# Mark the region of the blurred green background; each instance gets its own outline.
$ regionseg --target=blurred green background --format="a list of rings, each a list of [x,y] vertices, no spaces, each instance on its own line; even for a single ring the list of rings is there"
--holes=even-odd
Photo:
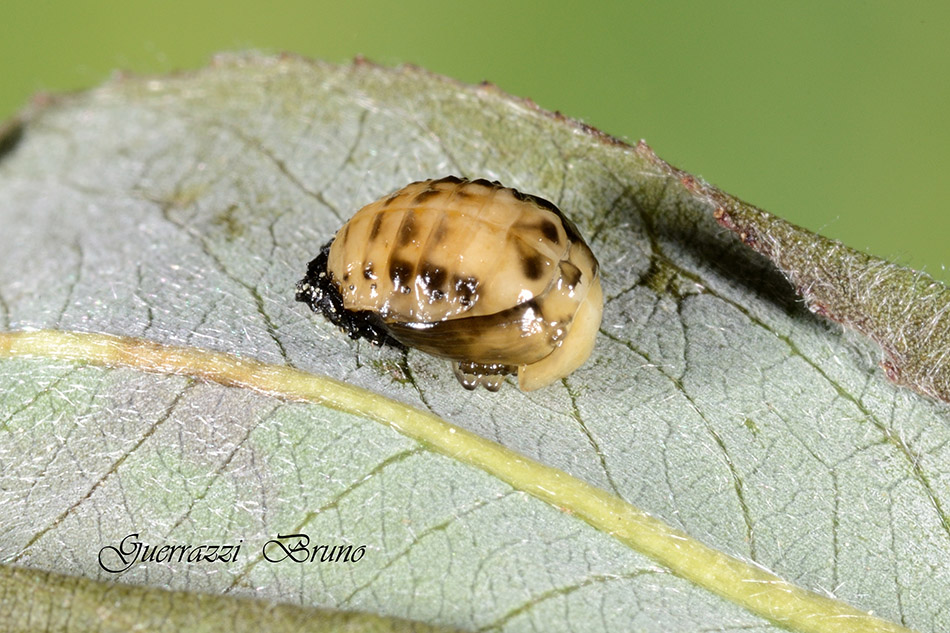
[[[0,17],[0,50],[5,70],[0,92],[0,119],[11,115],[37,91],[63,91],[97,85],[116,68],[151,74],[204,65],[215,51],[246,49],[293,52],[334,61],[346,61],[359,53],[388,66],[407,61],[471,83],[487,78],[514,95],[530,97],[547,109],[559,110],[630,142],[643,138],[666,160],[780,216],[864,250],[925,271],[948,282],[946,238],[950,234],[945,167],[950,138],[950,3],[804,2],[570,2],[563,0],[529,3],[514,1],[449,2],[361,0],[346,3],[159,1],[152,2],[4,0]]]

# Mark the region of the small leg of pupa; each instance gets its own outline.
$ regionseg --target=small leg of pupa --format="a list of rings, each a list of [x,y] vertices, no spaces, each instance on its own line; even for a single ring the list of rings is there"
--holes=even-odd
[[[466,361],[455,361],[451,363],[455,375],[461,385],[468,390],[473,390],[482,384],[488,391],[497,392],[504,382],[504,376],[517,372],[517,367],[503,364],[483,364]]]
[[[482,377],[481,382],[486,389],[491,392],[497,392],[501,387],[504,381],[504,375],[487,375]]]

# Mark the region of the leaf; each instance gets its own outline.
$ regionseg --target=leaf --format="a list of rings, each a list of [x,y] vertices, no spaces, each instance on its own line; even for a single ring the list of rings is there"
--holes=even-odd
[[[662,163],[643,143],[634,148],[487,86],[468,87],[412,68],[388,70],[361,61],[347,67],[250,55],[221,57],[205,71],[158,78],[119,77],[98,90],[39,103],[8,128],[0,170],[0,361],[0,502],[0,560],[8,564],[142,586],[370,613],[469,630],[819,631],[945,629],[950,625],[949,406],[893,385],[879,366],[880,347],[811,313],[771,262],[743,245],[724,225],[776,260],[812,308],[865,331],[887,349],[889,372],[919,390],[943,398],[946,288],[769,217]],[[526,395],[509,384],[496,394],[461,391],[442,360],[351,342],[293,300],[294,284],[315,252],[356,208],[413,180],[450,174],[494,179],[553,200],[577,223],[601,261],[607,301],[601,335],[591,361],[561,383]],[[99,567],[99,553],[131,534],[148,545],[237,544],[243,548],[235,563],[143,562],[115,575]],[[271,563],[261,555],[265,542],[302,532],[315,544],[366,547],[356,563]],[[905,323],[930,324],[932,333],[911,341]]]
[[[450,633],[447,629],[391,618],[361,614],[328,611],[290,605],[181,591],[176,592],[114,583],[104,583],[35,570],[0,566],[0,584],[5,590],[0,601],[0,618],[6,631],[76,631],[95,630],[101,633],[126,632],[130,630],[167,631],[227,631],[241,632],[314,630],[313,623],[319,621],[319,630],[328,633]]]

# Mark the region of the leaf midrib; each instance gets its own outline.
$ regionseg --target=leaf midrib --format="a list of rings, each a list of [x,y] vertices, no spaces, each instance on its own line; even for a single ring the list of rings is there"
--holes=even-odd
[[[783,628],[810,633],[909,632],[906,628],[861,611],[845,603],[801,588],[759,567],[716,550],[653,517],[616,496],[561,471],[535,461],[426,412],[353,385],[288,367],[203,349],[165,345],[138,338],[54,330],[0,332],[0,357],[25,357],[63,360],[165,374],[185,375],[235,387],[246,388],[286,400],[309,402],[378,421],[417,441],[433,451],[485,471],[517,489],[564,510],[697,585]]]

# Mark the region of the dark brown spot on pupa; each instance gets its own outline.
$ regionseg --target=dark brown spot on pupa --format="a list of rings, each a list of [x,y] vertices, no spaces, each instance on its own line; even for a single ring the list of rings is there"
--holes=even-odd
[[[364,279],[371,280],[376,279],[377,277],[374,271],[372,264],[365,264],[363,271],[363,275]]]
[[[538,280],[544,273],[547,259],[541,255],[533,248],[520,239],[515,239],[514,243],[518,251],[520,261],[524,275],[531,280]]]
[[[416,230],[415,219],[415,214],[410,210],[405,213],[399,228],[397,240],[400,246],[404,246],[410,243],[412,240]]]
[[[395,259],[390,262],[389,273],[394,289],[402,287],[409,289],[411,285],[410,279],[413,273],[413,267],[411,263],[405,260],[399,259]]]
[[[447,274],[445,270],[428,262],[424,262],[421,266],[421,270],[420,274],[423,280],[424,284],[428,287],[443,288],[447,278]]]
[[[447,233],[447,218],[443,213],[436,227],[432,232],[429,243],[438,246],[444,239]]]
[[[559,236],[556,225],[549,220],[543,219],[539,224],[538,228],[544,237],[550,242],[557,244],[559,241]]]
[[[526,242],[543,241],[545,240],[556,245],[560,243],[558,231],[554,222],[543,218],[539,223],[519,223],[512,226],[516,235]]]
[[[479,281],[474,277],[461,278],[459,277],[453,277],[453,286],[456,294],[459,298],[460,303],[464,306],[468,307],[474,303],[475,297]]]
[[[562,277],[569,288],[573,289],[579,282],[582,276],[581,270],[575,265],[567,261],[562,261],[559,265]]]
[[[371,229],[369,237],[370,241],[374,240],[378,235],[380,230],[383,218],[383,213],[377,213],[374,219]]]
[[[423,191],[416,195],[412,202],[413,205],[420,205],[433,196],[437,195],[441,192],[437,189],[431,187]]]
[[[531,280],[537,280],[543,275],[545,258],[539,255],[535,254],[521,259],[524,275]]]
[[[420,266],[420,271],[419,275],[423,283],[424,292],[432,301],[440,301],[446,296],[445,287],[447,276],[446,271],[428,262],[423,262]]]

